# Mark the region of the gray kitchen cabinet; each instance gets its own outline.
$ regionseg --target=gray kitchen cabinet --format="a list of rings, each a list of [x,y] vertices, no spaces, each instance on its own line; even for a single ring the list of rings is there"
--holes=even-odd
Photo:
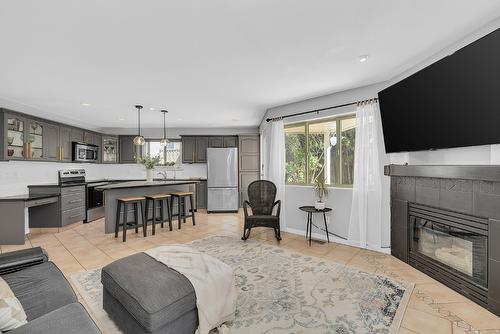
[[[101,155],[102,163],[118,163],[119,159],[119,150],[118,137],[116,136],[103,135],[102,138],[101,151]]]
[[[185,163],[194,163],[195,161],[196,147],[196,137],[192,136],[185,136],[187,137],[182,137],[182,162]]]
[[[249,184],[255,181],[260,179],[260,172],[242,172],[239,174],[240,194],[240,207],[242,207],[245,200],[248,200],[248,192],[247,192]]]
[[[196,197],[197,209],[206,209],[207,207],[207,181],[201,181],[196,186]]]
[[[59,128],[59,138],[60,160],[63,161],[68,162],[72,161],[72,140],[71,133],[72,129],[67,127],[61,126]]]
[[[60,135],[59,134],[60,131],[59,126],[52,124],[45,124],[45,133],[43,137],[43,145],[44,157],[46,160],[57,161],[61,159],[61,153],[59,139]]]
[[[40,121],[33,119],[27,118],[26,126],[27,142],[27,158],[30,160],[45,160],[45,156],[44,143],[45,143],[44,138],[46,134],[46,129],[47,125]]]
[[[136,163],[142,155],[142,147],[134,145],[133,140],[135,136],[130,136],[119,136],[119,158],[121,163]]]
[[[39,185],[41,186],[31,185],[33,186],[28,186],[30,194],[49,194],[58,196],[58,201],[54,210],[39,213],[39,216],[36,224],[32,224],[30,220],[30,227],[38,228],[53,227],[62,227],[76,222],[85,221],[86,217],[86,200],[85,185],[79,185],[66,187],[62,187],[58,185]]]
[[[243,135],[239,136],[239,175],[240,197],[240,206],[242,206],[243,202],[248,199],[248,192],[247,194],[248,185],[252,182],[260,179],[260,138],[258,134],[252,134],[248,135]]]
[[[77,142],[81,143],[84,142],[84,132],[82,129],[72,128],[71,131],[71,141],[73,142]]]
[[[238,137],[236,136],[224,136],[223,139],[223,147],[227,148],[231,148],[238,147]]]
[[[212,136],[210,137],[209,138],[209,148],[220,148],[224,147],[224,137],[222,136]]]
[[[3,120],[2,133],[2,140],[4,144],[2,145],[3,153],[3,158],[6,160],[26,160],[27,147],[26,130],[27,119],[18,115],[3,112],[2,115]]]
[[[203,163],[207,161],[207,149],[209,146],[209,136],[182,136],[182,163]]]
[[[208,137],[196,137],[196,145],[195,162],[207,162],[207,155],[208,141]]]

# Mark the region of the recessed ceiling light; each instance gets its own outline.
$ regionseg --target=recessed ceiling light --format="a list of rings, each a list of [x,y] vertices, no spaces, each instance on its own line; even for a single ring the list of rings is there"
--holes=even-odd
[[[156,110],[154,107],[150,107],[149,110],[153,111]]]
[[[118,120],[120,121],[124,121],[126,119],[124,118],[119,118]]]
[[[233,118],[232,120],[233,122],[237,122],[240,120],[236,118]]]
[[[183,119],[181,118],[177,118],[178,121],[181,121]]]
[[[368,59],[368,55],[360,55],[358,58],[359,62],[361,62],[362,63],[367,61]]]
[[[91,106],[90,105],[89,103],[82,103],[82,106],[87,107]]]

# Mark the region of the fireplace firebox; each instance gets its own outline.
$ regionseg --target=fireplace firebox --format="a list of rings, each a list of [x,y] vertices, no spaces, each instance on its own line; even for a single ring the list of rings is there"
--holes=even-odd
[[[488,271],[488,223],[486,219],[462,214],[418,204],[409,203],[408,220],[410,225],[409,260],[412,265],[472,299],[483,306],[487,305]]]

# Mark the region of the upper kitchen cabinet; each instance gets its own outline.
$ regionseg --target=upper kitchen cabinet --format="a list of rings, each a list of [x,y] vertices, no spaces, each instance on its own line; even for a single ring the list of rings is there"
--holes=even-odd
[[[102,138],[101,152],[102,160],[103,163],[118,163],[119,159],[118,158],[118,149],[119,145],[118,142],[118,138],[117,136],[113,136],[103,135]]]
[[[260,172],[260,142],[259,135],[257,134],[255,135],[243,135],[239,136],[239,141],[240,171]]]
[[[45,133],[43,137],[43,146],[44,156],[46,160],[56,161],[61,160],[62,156],[61,153],[61,147],[59,142],[60,132],[60,127],[56,125],[52,124],[45,124]]]
[[[60,160],[63,161],[68,162],[72,161],[72,129],[68,127],[60,126],[59,129],[59,140]]]
[[[207,155],[208,141],[208,137],[196,137],[196,147],[195,162],[201,163],[206,162],[207,162]]]
[[[71,131],[71,142],[76,142],[80,143],[84,142],[84,132],[82,129],[72,128]]]
[[[44,138],[46,135],[46,124],[35,120],[28,119],[26,126],[27,140],[27,159],[34,160],[45,160],[45,155],[44,145],[45,141]]]
[[[223,139],[223,147],[227,148],[231,148],[238,147],[238,137],[236,136],[224,136]]]
[[[206,152],[209,145],[209,136],[182,136],[182,163],[203,163],[207,161],[207,157]]]
[[[7,160],[24,160],[26,157],[26,131],[25,131],[27,120],[23,117],[17,115],[13,115],[6,113],[2,113],[3,123],[3,133],[2,137],[3,147],[3,158]]]
[[[130,136],[119,136],[119,161],[122,163],[136,163],[139,158],[141,157],[142,153],[142,147],[134,145],[133,140],[135,136]]]
[[[224,147],[224,137],[222,136],[212,136],[210,137],[209,138],[209,148],[220,148]]]

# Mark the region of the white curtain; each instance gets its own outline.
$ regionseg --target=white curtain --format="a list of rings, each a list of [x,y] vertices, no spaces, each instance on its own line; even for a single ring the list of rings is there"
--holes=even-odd
[[[383,167],[388,161],[384,147],[378,103],[373,102],[359,104],[356,113],[356,135],[354,165],[354,177],[352,206],[349,225],[348,240],[352,243],[367,248],[380,248],[389,247],[390,240],[389,205],[389,179],[383,175]]]
[[[277,193],[276,200],[281,200],[281,229],[285,228],[285,222],[284,215],[285,203],[284,199],[285,195],[285,141],[284,124],[282,120],[278,120],[267,124],[262,133],[263,161],[263,178],[273,182],[277,188]]]

